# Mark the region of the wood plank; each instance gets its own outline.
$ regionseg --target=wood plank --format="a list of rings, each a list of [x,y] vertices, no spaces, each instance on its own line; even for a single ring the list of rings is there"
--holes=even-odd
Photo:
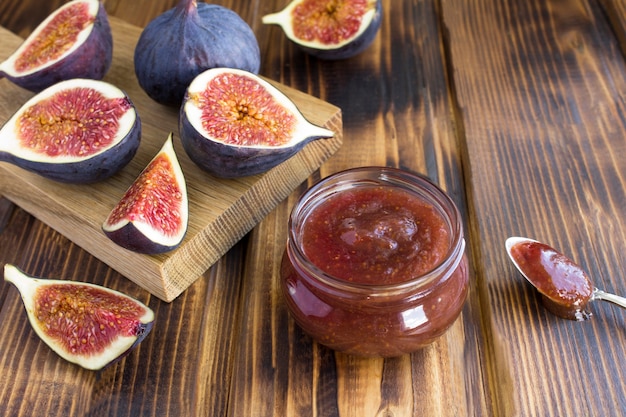
[[[500,403],[496,410],[502,415],[541,416],[586,415],[620,415],[626,408],[626,374],[622,365],[626,360],[624,332],[625,316],[610,305],[593,304],[594,318],[581,324],[557,318],[543,309],[535,292],[511,266],[504,250],[504,240],[513,234],[538,238],[562,250],[586,268],[599,287],[626,295],[625,269],[626,225],[623,209],[626,199],[626,141],[626,110],[623,94],[626,89],[626,70],[624,58],[598,2],[581,0],[516,1],[512,0],[479,2],[443,0],[442,13],[449,37],[450,62],[464,139],[472,236],[477,277],[487,290],[490,307],[483,319],[490,322],[503,350],[501,367],[508,370],[513,403]],[[497,371],[494,363],[489,371],[494,379]]]
[[[453,104],[446,77],[445,54],[441,48],[443,31],[435,2],[383,2],[385,13],[381,34],[367,51],[353,59],[337,62],[310,61],[309,71],[296,71],[309,59],[290,44],[268,50],[265,72],[276,75],[277,80],[315,95],[344,109],[344,146],[320,170],[272,212],[251,232],[242,289],[242,330],[236,345],[229,416],[291,416],[314,415],[343,416],[492,416],[491,394],[504,380],[488,377],[488,365],[498,353],[491,348],[490,331],[484,329],[481,320],[483,297],[473,278],[470,298],[461,318],[446,335],[435,344],[412,355],[393,359],[358,358],[334,352],[314,342],[298,328],[288,314],[280,293],[278,269],[285,245],[289,212],[300,193],[319,179],[343,169],[366,165],[386,165],[400,167],[428,175],[448,191],[461,210],[465,212],[464,181],[453,115]],[[265,42],[274,46],[283,42],[280,31],[267,32]]]
[[[264,54],[262,74],[344,109],[344,144],[307,183],[301,185],[199,280],[170,304],[157,300],[18,208],[0,206],[0,213],[9,217],[0,236],[0,259],[28,266],[29,271],[74,278],[86,275],[92,280],[135,295],[157,310],[158,328],[128,359],[99,376],[80,372],[36,343],[20,309],[16,291],[0,281],[0,340],[7,349],[0,349],[0,415],[136,416],[197,415],[268,416],[325,415],[329,416],[374,415],[508,416],[621,415],[626,408],[624,377],[626,316],[613,306],[595,303],[593,320],[583,323],[565,322],[546,313],[536,296],[509,263],[503,248],[504,239],[512,234],[527,234],[557,245],[588,269],[602,288],[626,294],[624,248],[625,162],[624,90],[626,69],[615,22],[624,16],[602,12],[623,7],[623,0],[616,0],[611,9],[604,5],[611,0],[483,1],[401,2],[383,1],[386,13],[381,34],[368,53],[344,62],[320,62],[301,53],[275,29],[259,25],[258,16],[278,8],[285,3],[229,0],[221,2],[240,11],[255,28]],[[472,291],[461,320],[436,345],[410,356],[392,360],[358,359],[329,351],[309,340],[288,317],[277,290],[277,264],[284,247],[286,218],[297,195],[315,180],[344,168],[369,164],[388,164],[426,173],[448,191],[467,218],[467,234],[472,264]],[[0,3],[0,21],[11,21],[17,27],[30,27],[20,16],[36,0]],[[132,2],[107,0],[106,7],[133,22],[147,19]],[[146,8],[152,13],[168,1],[147,1]]]
[[[0,193],[48,224],[133,281],[165,301],[171,301],[203,274],[206,270],[341,146],[342,136],[341,112],[339,108],[291,88],[274,82],[276,86],[289,96],[311,122],[328,127],[335,132],[335,138],[314,141],[289,160],[263,174],[231,180],[218,179],[205,173],[188,158],[177,139],[175,146],[188,186],[190,215],[188,232],[180,247],[166,254],[150,256],[135,253],[117,246],[102,233],[101,224],[128,187],[159,149],[170,131],[177,137],[178,113],[176,109],[164,107],[150,100],[137,84],[134,74],[132,57],[140,29],[112,17],[111,24],[114,35],[114,61],[105,79],[126,91],[135,104],[142,123],[142,140],[138,153],[127,167],[106,181],[90,185],[71,185],[56,183],[7,164],[0,164]],[[5,121],[30,94],[4,80],[0,80],[0,117]],[[0,60],[11,53],[20,40],[4,30],[0,34],[6,41],[1,45]]]
[[[93,415],[98,416],[226,415],[228,388],[233,364],[233,346],[239,327],[237,315],[241,282],[240,278],[245,242],[238,244],[200,279],[172,303],[161,301],[115,272],[61,235],[18,208],[12,220],[0,237],[3,261],[17,263],[32,273],[44,272],[46,276],[97,283],[123,292],[139,299],[155,311],[156,323],[150,335],[128,356],[119,363],[100,372],[86,371],[60,358],[37,337],[30,327],[19,295],[12,285],[0,280],[0,321],[0,339],[4,347],[0,352],[0,414],[4,416],[48,415],[61,417]]]
[[[626,55],[626,0],[599,0],[599,1],[603,8],[605,13],[609,20],[622,50],[622,54]]]

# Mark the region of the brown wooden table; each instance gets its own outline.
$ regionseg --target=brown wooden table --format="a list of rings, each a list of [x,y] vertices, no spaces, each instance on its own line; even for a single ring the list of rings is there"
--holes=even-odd
[[[326,416],[620,416],[626,413],[626,319],[624,312],[606,303],[593,304],[594,318],[582,323],[559,319],[547,313],[532,290],[510,264],[503,247],[509,235],[531,236],[560,248],[588,270],[597,286],[608,291],[626,295],[626,67],[624,63],[626,4],[623,0],[498,0],[384,1],[385,17],[375,44],[360,56],[345,61],[324,62],[306,56],[286,40],[279,28],[260,24],[261,15],[281,9],[287,1],[216,1],[238,12],[256,32],[264,59],[260,74],[342,108],[344,146],[176,300],[163,303],[7,199],[0,199],[0,263],[13,263],[35,275],[86,280],[118,289],[145,301],[155,310],[158,325],[138,349],[117,365],[96,374],[60,360],[31,330],[14,287],[0,281],[0,416]],[[461,319],[435,344],[409,356],[392,359],[361,359],[333,352],[313,342],[291,321],[277,288],[278,266],[286,238],[286,219],[297,196],[317,179],[348,167],[386,164],[424,173],[445,188],[464,214],[471,267],[471,293]],[[24,38],[62,0],[1,0],[0,25]],[[140,27],[177,2],[173,0],[105,1],[109,15]]]

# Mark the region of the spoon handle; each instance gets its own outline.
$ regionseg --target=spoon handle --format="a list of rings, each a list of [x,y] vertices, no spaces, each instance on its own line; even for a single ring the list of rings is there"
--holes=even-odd
[[[608,301],[623,308],[626,308],[626,298],[600,290],[596,288],[593,292],[593,299],[596,299]]]

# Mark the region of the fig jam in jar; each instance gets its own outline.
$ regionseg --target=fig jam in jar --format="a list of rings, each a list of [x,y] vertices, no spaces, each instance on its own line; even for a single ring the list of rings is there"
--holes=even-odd
[[[461,217],[452,200],[437,186],[425,178],[399,169],[379,167],[353,168],[331,175],[307,190],[294,207],[289,220],[289,236],[281,267],[281,286],[286,303],[297,324],[318,342],[335,350],[362,356],[394,357],[415,351],[431,343],[445,332],[460,315],[468,293],[468,271]]]

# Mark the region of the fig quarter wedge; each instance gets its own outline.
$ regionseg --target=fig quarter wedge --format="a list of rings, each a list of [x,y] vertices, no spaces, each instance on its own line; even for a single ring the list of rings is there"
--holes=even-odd
[[[4,279],[14,284],[20,293],[30,324],[37,334],[53,351],[66,360],[89,370],[99,370],[113,364],[125,356],[145,338],[151,330],[154,322],[154,313],[150,308],[137,300],[117,291],[101,286],[89,283],[54,279],[37,278],[26,274],[13,265],[7,263],[4,267]]]
[[[182,241],[186,233],[188,222],[188,201],[186,184],[184,176],[173,147],[173,136],[171,132],[163,147],[149,163],[125,193],[119,202],[113,209],[102,225],[103,232],[115,243],[129,250],[146,254],[156,254],[165,252],[175,249]]]

